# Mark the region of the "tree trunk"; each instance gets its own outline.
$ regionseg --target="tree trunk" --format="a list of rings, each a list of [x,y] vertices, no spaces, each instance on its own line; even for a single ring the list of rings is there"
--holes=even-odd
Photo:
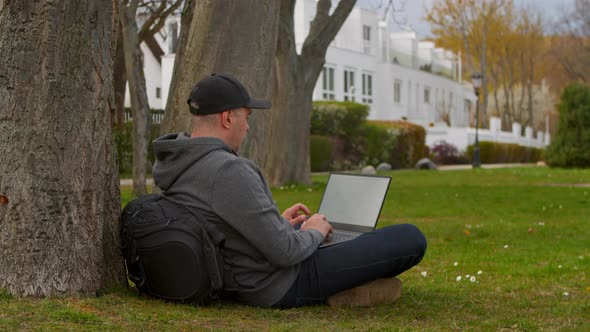
[[[146,195],[147,191],[146,187],[147,157],[148,139],[151,125],[144,73],[143,70],[143,57],[138,36],[138,29],[136,21],[137,0],[123,1],[120,10],[121,25],[123,30],[123,45],[125,57],[125,64],[129,85],[131,106],[133,122],[132,138],[133,146],[133,194],[136,196]]]
[[[192,117],[189,111],[186,101],[194,84],[211,73],[230,73],[243,83],[252,97],[269,99],[271,92],[272,65],[276,46],[278,23],[279,3],[275,0],[255,0],[193,1],[186,2],[181,28],[179,48],[175,64],[164,121],[162,125],[162,132],[181,131],[189,131]],[[240,154],[251,159],[262,167],[267,149],[267,124],[269,116],[269,110],[255,110],[251,117],[249,134],[239,150]]]
[[[533,84],[531,79],[527,83],[527,109],[528,117],[527,121],[531,127],[535,127],[534,117],[533,106],[533,93],[534,95],[533,88]]]
[[[124,130],[124,107],[127,78],[125,64],[125,56],[123,42],[123,29],[119,24],[119,31],[117,35],[117,43],[114,64],[114,79],[115,111],[114,118],[119,130]]]
[[[272,101],[274,112],[271,112],[269,134],[269,149],[265,165],[265,172],[270,185],[279,185],[286,181],[305,183],[310,183],[309,146],[310,114],[312,106],[312,99],[313,85],[311,90],[306,86],[305,77],[301,72],[310,68],[301,69],[300,60],[295,49],[293,26],[293,6],[283,1],[281,5],[281,23],[279,27],[279,36],[275,61],[275,71],[273,76],[274,86]],[[298,124],[290,129],[284,130],[294,124]]]
[[[110,284],[125,282],[124,267],[119,248],[118,217],[120,210],[119,178],[116,168],[116,150],[113,145],[110,114],[113,103],[113,57],[115,50],[117,22],[117,1],[21,1],[4,1],[0,16],[0,54],[3,64],[0,69],[0,195],[6,196],[0,204],[0,287],[17,296],[51,296],[94,295],[96,291]]]
[[[281,0],[279,34],[276,54],[274,79],[275,87],[272,98],[273,110],[271,114],[269,148],[264,169],[270,184],[277,185],[294,182],[310,184],[309,138],[313,91],[316,81],[324,66],[327,49],[330,43],[334,38],[355,4],[356,0],[341,0],[333,14],[329,15],[331,4],[331,0],[319,0],[317,6],[316,15],[310,26],[310,31],[301,50],[301,56],[296,53],[294,29],[294,0]]]
[[[487,128],[488,117],[487,112],[488,99],[487,76],[487,43],[488,23],[487,18],[484,22],[482,34],[482,50],[480,66],[480,71],[482,74],[482,82],[481,91],[482,99],[480,102],[481,115],[480,119],[481,123],[481,128]]]

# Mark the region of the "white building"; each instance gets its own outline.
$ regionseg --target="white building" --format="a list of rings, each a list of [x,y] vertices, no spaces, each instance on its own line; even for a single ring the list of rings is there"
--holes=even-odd
[[[352,11],[327,51],[325,67],[316,84],[313,94],[313,100],[326,100],[355,101],[370,106],[369,120],[405,120],[421,125],[427,129],[427,144],[431,146],[435,141],[444,140],[455,145],[461,151],[474,142],[475,129],[469,127],[470,123],[474,123],[476,98],[472,85],[462,80],[460,58],[451,52],[435,47],[434,43],[418,41],[414,32],[391,33],[386,22],[381,21],[377,12],[356,7]],[[165,30],[155,37],[164,52],[159,61],[146,45],[141,44],[145,57],[145,71],[150,108],[165,109],[174,63],[174,50],[179,33],[180,16],[169,18]],[[316,11],[317,0],[297,0],[295,8],[295,34],[297,47],[300,51]],[[549,137],[540,133],[535,140],[528,131],[526,137],[515,136],[517,131],[511,132],[508,140],[503,139],[504,135],[486,135],[486,131],[480,130],[480,135],[499,141],[539,147],[548,144]]]

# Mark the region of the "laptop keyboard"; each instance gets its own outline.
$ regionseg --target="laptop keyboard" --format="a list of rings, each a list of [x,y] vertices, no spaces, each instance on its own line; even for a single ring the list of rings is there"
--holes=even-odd
[[[331,235],[328,236],[324,242],[331,243],[344,241],[352,239],[360,235],[358,232],[353,232],[338,230],[334,230]]]

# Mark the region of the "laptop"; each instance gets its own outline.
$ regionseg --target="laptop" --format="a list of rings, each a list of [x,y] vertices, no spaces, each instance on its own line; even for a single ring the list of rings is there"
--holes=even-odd
[[[364,175],[344,173],[331,173],[319,207],[318,213],[326,216],[333,228],[333,233],[325,239],[320,248],[350,240],[364,233],[370,232],[375,229],[392,177],[384,176]]]

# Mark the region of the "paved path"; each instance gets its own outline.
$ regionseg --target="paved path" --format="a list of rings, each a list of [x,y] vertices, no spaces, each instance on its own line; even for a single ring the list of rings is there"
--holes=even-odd
[[[541,167],[533,163],[509,163],[507,164],[482,164],[481,167],[482,168],[490,169],[495,168],[522,167]],[[438,166],[439,171],[440,170],[460,170],[471,169],[473,165],[467,164],[469,165],[444,165]]]
[[[123,186],[132,186],[133,184],[133,180],[131,179],[121,179],[120,181],[120,185]],[[153,185],[153,180],[152,178],[148,178],[146,181],[148,185]]]
[[[481,165],[481,168],[489,169],[496,168],[519,167],[538,167],[538,165],[530,163],[525,164],[511,163],[509,164],[485,164]],[[444,171],[451,170],[462,170],[471,169],[473,165],[467,164],[469,165],[446,165],[438,166],[438,170]],[[133,182],[132,179],[121,179],[120,186],[132,186]],[[153,179],[148,177],[147,182],[148,185],[153,185]],[[320,174],[329,174],[329,172],[321,172]]]

